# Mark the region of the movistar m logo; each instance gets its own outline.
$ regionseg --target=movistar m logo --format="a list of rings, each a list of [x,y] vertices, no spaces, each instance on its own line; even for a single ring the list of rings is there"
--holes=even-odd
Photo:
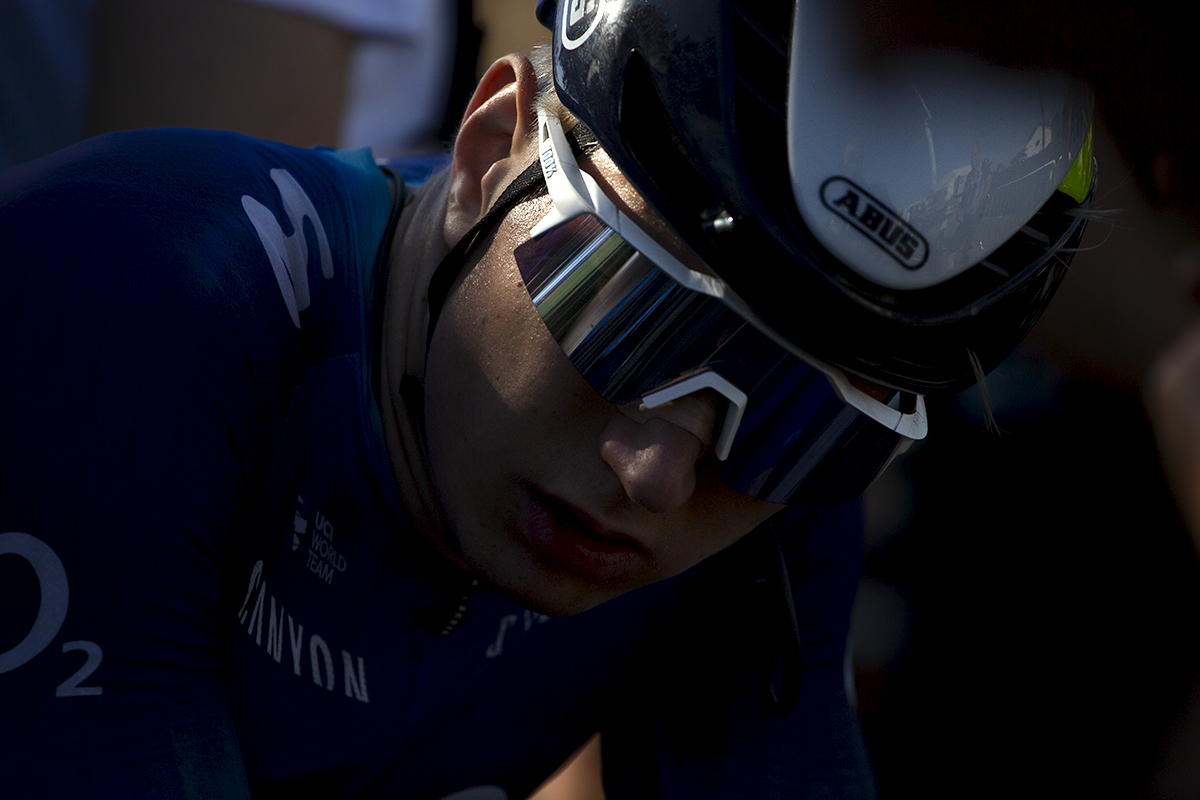
[[[307,273],[308,261],[308,247],[303,225],[304,219],[308,219],[314,231],[318,247],[322,275],[328,279],[334,276],[333,263],[327,235],[313,203],[298,182],[287,170],[276,168],[269,173],[279,191],[283,206],[292,228],[291,235],[285,235],[276,216],[268,207],[249,195],[243,195],[241,201],[246,214],[256,230],[270,262],[290,316],[296,327],[300,327],[299,313],[311,305]]]
[[[594,32],[604,16],[605,0],[566,0],[566,9],[563,13],[561,44],[568,49],[575,49],[586,41]]]
[[[925,239],[920,233],[886,205],[845,177],[831,177],[822,184],[821,197],[823,204],[831,211],[867,237],[906,269],[915,270],[924,265],[928,257],[929,249]]]

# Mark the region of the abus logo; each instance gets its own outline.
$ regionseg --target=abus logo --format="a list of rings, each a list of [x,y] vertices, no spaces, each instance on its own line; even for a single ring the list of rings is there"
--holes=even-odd
[[[883,203],[849,180],[842,177],[830,177],[821,186],[821,199],[825,206],[871,240],[904,267],[914,271],[924,265],[928,257],[928,244],[922,235]]]
[[[567,0],[565,11],[562,18],[562,31],[561,42],[564,47],[573,50],[585,42],[597,28],[604,15],[605,0]]]

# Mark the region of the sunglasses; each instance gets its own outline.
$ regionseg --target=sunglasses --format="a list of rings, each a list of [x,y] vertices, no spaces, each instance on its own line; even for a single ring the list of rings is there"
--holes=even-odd
[[[722,483],[743,494],[781,504],[828,505],[856,497],[902,451],[928,431],[923,397],[898,391],[885,405],[854,386],[840,370],[815,360],[772,332],[721,279],[689,268],[624,214],[577,164],[558,119],[539,111],[539,157],[553,207],[513,255],[539,315],[572,364],[602,398],[617,405],[640,401],[648,410],[707,389],[722,397],[726,407],[719,413],[714,448]]]

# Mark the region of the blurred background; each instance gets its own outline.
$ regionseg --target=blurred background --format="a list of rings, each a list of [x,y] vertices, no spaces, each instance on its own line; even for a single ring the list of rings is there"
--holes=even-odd
[[[300,146],[372,147],[378,157],[439,151],[451,139],[479,73],[500,54],[529,50],[546,32],[533,18],[533,0],[21,0],[0,1],[0,168],[27,161],[98,133],[144,127],[187,126],[227,129]]]
[[[1104,129],[1097,129],[1098,207],[1113,211],[1092,223],[1057,295],[1027,340],[986,381],[1001,435],[988,432],[978,389],[930,404],[931,435],[874,484],[866,495],[867,563],[854,614],[854,664],[860,714],[884,799],[918,791],[925,797],[1042,796],[1200,798],[1200,614],[1200,565],[1167,487],[1141,399],[1143,377],[1154,355],[1197,315],[1189,276],[1175,260],[1191,241],[1171,220],[1148,208]]]
[[[1068,794],[1095,797],[1173,798],[1200,797],[1200,564],[1167,489],[1141,399],[1143,376],[1154,355],[1196,314],[1192,280],[1174,258],[1190,241],[1171,220],[1150,211],[1102,128],[1098,132],[1099,208],[1111,211],[1092,223],[1058,295],[1025,344],[987,380],[1000,436],[987,432],[978,389],[930,404],[931,437],[904,456],[866,495],[868,562],[854,614],[854,678],[863,726],[883,798]],[[527,50],[547,35],[534,19],[530,0],[0,0],[0,168],[20,163],[98,133],[140,127],[179,125],[230,129],[303,146],[373,147],[379,157],[442,152],[452,136],[478,74],[500,54]],[[598,797],[594,747],[574,775],[544,789],[539,799]]]

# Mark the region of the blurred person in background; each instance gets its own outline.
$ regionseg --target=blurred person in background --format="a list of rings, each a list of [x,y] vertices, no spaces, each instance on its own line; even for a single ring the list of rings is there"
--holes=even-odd
[[[95,0],[3,0],[0,4],[0,170],[49,153],[76,142],[84,136],[91,56],[92,23]]]
[[[332,2],[328,0],[98,0],[95,27],[95,61],[89,121],[90,133],[169,125],[228,129],[303,146],[371,147],[378,157],[440,150],[449,140],[474,82],[480,34],[474,26],[470,1],[406,0]]]
[[[471,0],[387,0],[383,2],[327,2],[323,0],[44,0],[3,0],[0,4],[0,108],[0,168],[56,151],[89,135],[136,128],[182,126],[233,130],[300,146],[372,147],[378,157],[441,151],[450,140],[474,84],[481,35],[474,25]]]

